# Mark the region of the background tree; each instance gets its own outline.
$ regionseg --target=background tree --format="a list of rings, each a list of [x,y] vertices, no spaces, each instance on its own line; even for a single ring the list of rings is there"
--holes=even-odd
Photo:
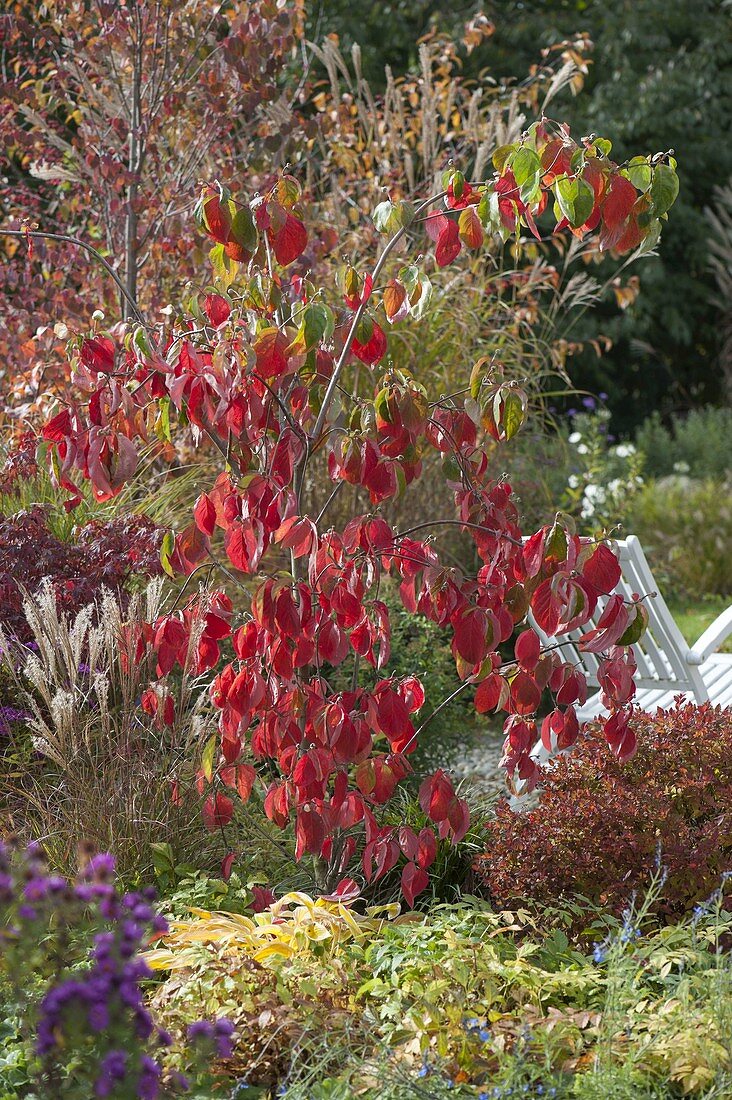
[[[254,4],[225,0],[204,11],[196,1],[140,0],[125,5],[98,0],[51,1],[41,8],[13,2],[2,17],[2,48],[0,134],[5,153],[5,175],[0,184],[1,225],[17,228],[23,218],[42,223],[44,229],[82,238],[110,257],[128,295],[113,305],[114,285],[70,243],[38,241],[35,262],[10,238],[0,244],[5,260],[0,278],[0,308],[14,317],[12,337],[6,336],[3,350],[10,381],[35,350],[28,338],[51,317],[88,317],[89,310],[121,307],[124,316],[130,316],[130,298],[154,312],[178,299],[188,279],[195,278],[197,255],[181,229],[193,205],[197,179],[207,175],[215,161],[220,179],[277,166],[286,156],[298,87],[285,94],[282,80],[300,31],[300,5],[261,0]],[[53,347],[53,341],[39,347],[39,359]]]
[[[611,296],[600,317],[615,345],[599,363],[588,354],[574,375],[580,385],[608,392],[616,429],[629,432],[653,406],[666,412],[722,400],[720,357],[722,347],[714,283],[709,267],[712,230],[704,215],[714,184],[732,172],[729,120],[732,116],[732,48],[729,6],[712,0],[681,0],[671,5],[655,0],[607,4],[599,0],[532,0],[528,3],[502,2],[481,5],[496,31],[464,58],[465,76],[476,79],[486,72],[497,78],[520,78],[535,61],[538,50],[584,30],[594,43],[593,63],[581,95],[562,102],[562,112],[574,133],[613,133],[614,152],[621,160],[637,147],[674,148],[680,163],[681,190],[674,220],[660,246],[659,257],[644,267],[638,299],[618,316]],[[465,21],[482,7],[478,4],[449,5],[409,5],[415,25],[393,17],[386,42],[364,39],[364,67],[376,81],[377,57],[390,66],[415,57],[414,34],[429,34],[436,28],[461,38]],[[319,26],[341,35],[345,44],[359,38],[355,15],[343,4],[325,5]]]

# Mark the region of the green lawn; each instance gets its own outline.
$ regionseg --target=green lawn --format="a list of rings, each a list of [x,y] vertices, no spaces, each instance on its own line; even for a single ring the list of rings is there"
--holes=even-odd
[[[669,601],[669,607],[683,635],[691,646],[702,633],[729,604],[730,600],[720,596],[709,596],[697,601]],[[721,649],[725,652],[732,652],[732,636]]]

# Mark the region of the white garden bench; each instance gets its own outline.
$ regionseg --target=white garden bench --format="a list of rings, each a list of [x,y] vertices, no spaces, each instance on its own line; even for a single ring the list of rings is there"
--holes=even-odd
[[[637,667],[635,704],[648,713],[671,706],[676,695],[683,695],[690,701],[704,702],[708,700],[723,707],[732,706],[732,654],[716,652],[732,631],[732,606],[726,609],[690,648],[685,641],[658,589],[638,537],[631,535],[624,540],[615,541],[623,574],[616,590],[629,601],[633,593],[648,594],[646,605],[649,615],[648,627],[639,643],[633,646]],[[592,720],[604,711],[597,677],[598,655],[581,651],[576,644],[562,645],[562,653],[585,670],[589,688],[597,689],[577,712],[580,722]],[[576,643],[581,635],[596,625],[605,603],[602,599],[590,623],[566,636]],[[546,644],[556,640],[547,638],[532,620],[532,625]]]
[[[630,601],[634,592],[648,596],[646,603],[649,615],[648,627],[641,640],[632,647],[637,663],[635,704],[648,713],[670,707],[678,695],[684,696],[687,701],[707,702],[724,707],[732,706],[732,654],[717,653],[718,649],[732,632],[732,606],[728,607],[690,648],[687,644],[660,593],[638,538],[632,535],[623,540],[615,540],[622,572],[616,591]],[[585,671],[589,689],[596,689],[576,712],[580,723],[591,721],[604,712],[597,674],[599,661],[597,655],[579,650],[577,643],[582,634],[596,626],[607,598],[601,598],[592,619],[580,629],[562,637],[570,642],[562,645],[562,654]],[[555,755],[539,740],[531,754],[541,766],[548,766]],[[518,790],[508,801],[513,811],[522,811],[531,805],[531,796]],[[557,642],[544,634],[529,613],[530,623],[546,646]]]

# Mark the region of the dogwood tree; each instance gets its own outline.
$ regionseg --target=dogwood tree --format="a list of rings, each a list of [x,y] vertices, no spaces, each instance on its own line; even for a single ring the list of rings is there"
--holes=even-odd
[[[625,254],[653,246],[678,187],[671,156],[637,157],[622,166],[610,160],[610,142],[592,136],[576,142],[565,127],[541,118],[516,142],[496,150],[489,178],[469,181],[454,167],[445,173],[442,190],[415,204],[385,197],[372,214],[384,243],[370,270],[344,265],[335,288],[314,285],[302,260],[310,235],[298,180],[283,172],[261,194],[235,194],[216,181],[203,185],[195,213],[197,226],[211,240],[212,281],[187,313],[156,326],[145,317],[75,336],[69,345],[75,396],[44,425],[41,452],[72,508],[85,478],[100,501],[112,497],[135,473],[140,450],[184,432],[219,455],[220,471],[197,499],[189,525],[166,536],[162,558],[168,572],[191,578],[214,562],[229,579],[229,592],[204,590],[139,633],[135,645],[156,650],[158,678],[143,697],[143,708],[162,728],[176,721],[168,674],[177,665],[212,676],[209,699],[219,713],[219,734],[203,748],[198,778],[208,828],[226,827],[239,800],[258,792],[271,822],[294,827],[295,857],[314,856],[320,888],[346,896],[356,890],[355,873],[371,884],[400,863],[402,890],[409,904],[425,888],[440,838],[458,844],[468,829],[468,807],[442,769],[422,780],[418,793],[426,824],[421,830],[384,823],[382,810],[411,769],[410,759],[427,722],[424,687],[416,675],[378,678],[365,687],[364,665],[385,671],[390,655],[390,615],[379,589],[385,576],[393,577],[406,612],[424,615],[451,632],[456,688],[440,708],[463,692],[472,692],[478,712],[505,712],[504,763],[510,786],[532,787],[540,773],[531,751],[539,738],[552,749],[570,746],[581,734],[575,706],[587,698],[584,674],[563,656],[562,636],[587,624],[602,600],[605,608],[580,645],[599,655],[607,742],[622,760],[635,752],[628,711],[634,693],[632,645],[647,619],[641,595],[628,604],[614,592],[621,571],[610,544],[577,537],[562,518],[525,538],[510,486],[497,476],[485,440],[503,442],[518,433],[528,410],[525,391],[478,355],[461,392],[430,401],[419,376],[419,347],[411,373],[389,366],[389,334],[404,318],[427,315],[430,297],[429,262],[443,267],[494,240],[562,232],[596,239],[599,249]],[[429,515],[410,529],[396,530],[380,512],[386,501],[418,489],[426,452],[437,452],[456,507],[451,516]],[[482,565],[471,575],[441,558],[432,535],[444,525],[456,525],[472,538]],[[331,526],[330,505],[347,484],[368,494],[368,507],[337,529]],[[303,509],[303,484],[315,462],[331,484],[318,513]],[[334,684],[334,669],[350,668],[348,689]],[[555,642],[544,647],[527,614]],[[221,666],[224,640],[232,657]]]

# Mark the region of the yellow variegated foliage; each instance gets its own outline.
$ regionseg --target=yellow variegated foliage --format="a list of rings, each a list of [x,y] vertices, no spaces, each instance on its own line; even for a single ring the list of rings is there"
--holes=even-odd
[[[194,948],[204,945],[215,945],[231,955],[245,957],[265,965],[302,955],[331,953],[339,944],[352,939],[368,939],[378,934],[385,920],[403,922],[409,915],[399,916],[399,906],[395,904],[368,908],[365,915],[356,914],[345,904],[320,898],[316,900],[301,892],[293,892],[285,895],[266,910],[251,916],[192,908],[193,920],[174,920],[159,946],[147,952],[144,958],[153,970],[174,970],[191,966],[197,956]]]

